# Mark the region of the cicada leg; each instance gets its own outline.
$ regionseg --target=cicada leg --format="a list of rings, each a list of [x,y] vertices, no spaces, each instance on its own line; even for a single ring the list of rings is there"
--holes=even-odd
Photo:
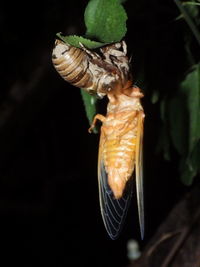
[[[126,41],[122,41],[122,45],[123,51],[126,56],[127,53],[127,46],[125,42]]]
[[[88,130],[89,133],[92,133],[92,131],[94,128],[98,119],[99,120],[102,122],[104,122],[106,118],[106,117],[100,114],[99,114],[95,115],[95,116],[91,125],[89,129]]]

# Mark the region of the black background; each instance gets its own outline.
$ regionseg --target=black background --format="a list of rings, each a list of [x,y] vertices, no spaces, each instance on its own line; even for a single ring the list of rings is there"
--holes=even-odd
[[[153,105],[150,100],[151,90],[145,92],[144,107],[146,115],[145,128],[144,151],[146,233],[144,241],[140,241],[136,202],[135,196],[129,211],[124,229],[119,239],[115,241],[110,240],[104,228],[99,209],[97,177],[96,173],[99,136],[87,134],[88,124],[79,90],[62,80],[52,66],[51,55],[56,33],[61,31],[65,34],[84,34],[83,14],[87,1],[66,1],[19,2],[13,3],[2,1],[0,14],[1,36],[1,63],[0,116],[0,240],[2,248],[0,261],[7,260],[2,266],[8,266],[11,262],[23,266],[97,266],[124,266],[128,263],[126,247],[127,241],[132,238],[137,239],[142,249],[173,206],[188,189],[179,182],[175,154],[173,163],[165,161],[155,148],[158,140],[158,130],[161,125],[158,104]],[[127,24],[128,32],[126,37],[129,53],[133,55],[133,73],[139,87],[145,87],[137,77],[144,65],[149,88],[167,86],[172,87],[174,77],[182,67],[182,37],[175,21],[179,13],[173,1],[129,1],[125,5],[129,19]],[[102,100],[102,109],[106,112],[106,100]],[[178,54],[176,48],[180,46]]]

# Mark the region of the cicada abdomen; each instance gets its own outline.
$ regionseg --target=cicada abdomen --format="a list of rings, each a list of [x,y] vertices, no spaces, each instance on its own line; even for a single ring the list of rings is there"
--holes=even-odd
[[[99,189],[101,211],[104,223],[109,236],[113,239],[117,238],[122,228],[131,197],[132,193],[134,177],[136,178],[137,199],[138,203],[139,219],[141,231],[141,235],[143,238],[144,226],[143,190],[142,179],[142,148],[143,128],[144,112],[140,100],[143,95],[138,87],[133,87],[128,83],[126,87],[107,94],[109,101],[107,109],[107,114],[105,117],[99,114],[95,116],[93,123],[90,129],[94,126],[97,119],[102,121],[101,133],[99,149],[98,171]]]
[[[59,40],[56,40],[55,45],[52,56],[52,61],[56,70],[61,76],[63,78],[70,83],[75,86],[86,89],[88,88],[92,88],[93,81],[91,76],[88,72],[88,63],[87,54],[83,51],[80,49],[67,44]]]
[[[70,45],[59,40],[56,40],[54,50],[53,48],[52,61],[55,68],[62,77],[67,81],[73,85],[80,88],[84,89],[88,92],[92,94],[96,94],[101,97],[102,97],[114,88],[119,84],[122,86],[126,83],[128,79],[129,69],[129,64],[128,59],[126,55],[126,46],[125,42],[113,44],[105,47],[101,49],[101,54],[97,54],[96,52],[86,49],[83,45],[81,49]]]

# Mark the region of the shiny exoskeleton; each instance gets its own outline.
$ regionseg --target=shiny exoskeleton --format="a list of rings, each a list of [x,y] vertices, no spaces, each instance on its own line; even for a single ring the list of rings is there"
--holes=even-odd
[[[111,92],[106,93],[109,100],[106,117],[100,114],[96,115],[92,124],[89,130],[90,132],[98,119],[102,122],[101,133],[99,148],[98,173],[99,187],[100,203],[103,220],[108,233],[112,239],[116,239],[121,231],[132,194],[133,184],[133,178],[136,177],[136,186],[138,207],[141,235],[143,238],[144,230],[144,218],[143,195],[142,149],[144,113],[140,100],[144,96],[138,87],[132,86],[132,82],[128,82],[124,88],[118,87]]]
[[[96,94],[100,97],[102,97],[112,90],[119,84],[122,88],[129,78],[130,73],[129,70],[129,65],[128,58],[126,55],[127,51],[125,42],[117,43],[106,46],[100,49],[100,53],[97,53],[91,50],[86,49],[82,44],[80,44],[81,48],[74,47],[60,40],[56,40],[52,55],[52,61],[55,68],[62,77],[67,81],[73,85],[80,88],[84,89],[88,92],[92,94]]]

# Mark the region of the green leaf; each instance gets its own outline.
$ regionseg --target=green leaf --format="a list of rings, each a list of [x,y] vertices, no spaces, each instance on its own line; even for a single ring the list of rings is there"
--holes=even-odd
[[[191,185],[195,176],[197,175],[198,171],[200,171],[200,140],[197,145],[195,147],[191,154],[187,159],[183,158],[180,164],[181,178],[182,182],[186,185]]]
[[[180,86],[176,94],[169,102],[169,120],[170,132],[173,144],[176,149],[179,153],[181,157],[179,168],[181,173],[181,179],[185,185],[189,185],[191,184],[198,171],[200,167],[200,65],[195,65],[187,75],[180,85]]]
[[[95,116],[97,112],[96,111],[96,106],[97,98],[95,96],[91,95],[90,95],[85,91],[82,89],[80,89],[83,101],[85,108],[86,113],[90,126],[92,122],[94,117]],[[93,130],[94,133],[97,133],[97,129],[95,127]]]
[[[185,80],[181,83],[176,95],[169,101],[169,118],[170,132],[173,144],[179,153],[181,155],[185,157],[190,154],[193,150],[200,137],[200,66],[196,64],[193,68],[191,72],[186,76]]]
[[[125,36],[126,32],[126,24],[127,16],[125,11],[119,0],[91,0],[88,4],[86,8],[84,17],[87,30],[86,32],[86,36],[92,39],[95,39],[101,42],[108,43],[117,42],[121,40]]]
[[[199,15],[198,17],[199,12],[197,6],[188,5],[186,9],[183,4],[178,0],[174,0],[174,1],[182,14],[187,23],[196,39],[200,46],[200,33],[197,26],[196,24],[198,24],[199,24]],[[196,23],[195,25],[194,21],[192,20],[194,19]],[[193,19],[191,18],[193,17]]]
[[[189,2],[184,2],[181,4],[187,8],[187,13],[188,11],[189,15],[193,17],[193,18],[197,17],[199,13],[198,9],[198,5],[200,5],[200,4],[193,1]]]
[[[169,130],[172,142],[174,146],[178,152],[180,156],[186,156],[188,152],[188,137],[189,139],[188,128],[189,120],[188,116],[189,116],[187,108],[186,99],[186,95],[179,91],[178,92],[173,98],[169,100],[168,106],[169,126]]]
[[[183,5],[192,5],[199,6],[200,4],[200,3],[189,1],[185,2],[183,2]]]
[[[166,161],[170,161],[171,157],[170,159],[170,140],[168,132],[166,128],[166,125],[164,125],[161,129],[159,133],[159,136],[156,149],[156,153],[158,153],[162,151],[163,152],[163,156]]]
[[[82,43],[86,48],[91,49],[95,49],[101,47],[105,45],[105,43],[104,43],[93,41],[89,39],[85,38],[81,36],[71,35],[67,36],[63,36],[61,33],[57,33],[57,36],[63,41],[71,45],[76,47],[81,48],[80,43]]]
[[[200,137],[200,64],[194,66],[192,71],[187,75],[185,80],[181,83],[181,91],[185,92],[187,96],[187,107],[189,115],[189,153],[193,152],[194,147],[198,141]]]
[[[163,99],[160,104],[160,115],[163,122],[163,124],[159,134],[159,137],[156,150],[157,150],[157,152],[163,151],[163,153],[164,159],[169,161],[170,159],[170,138],[168,128],[167,112],[167,100],[165,99]]]

